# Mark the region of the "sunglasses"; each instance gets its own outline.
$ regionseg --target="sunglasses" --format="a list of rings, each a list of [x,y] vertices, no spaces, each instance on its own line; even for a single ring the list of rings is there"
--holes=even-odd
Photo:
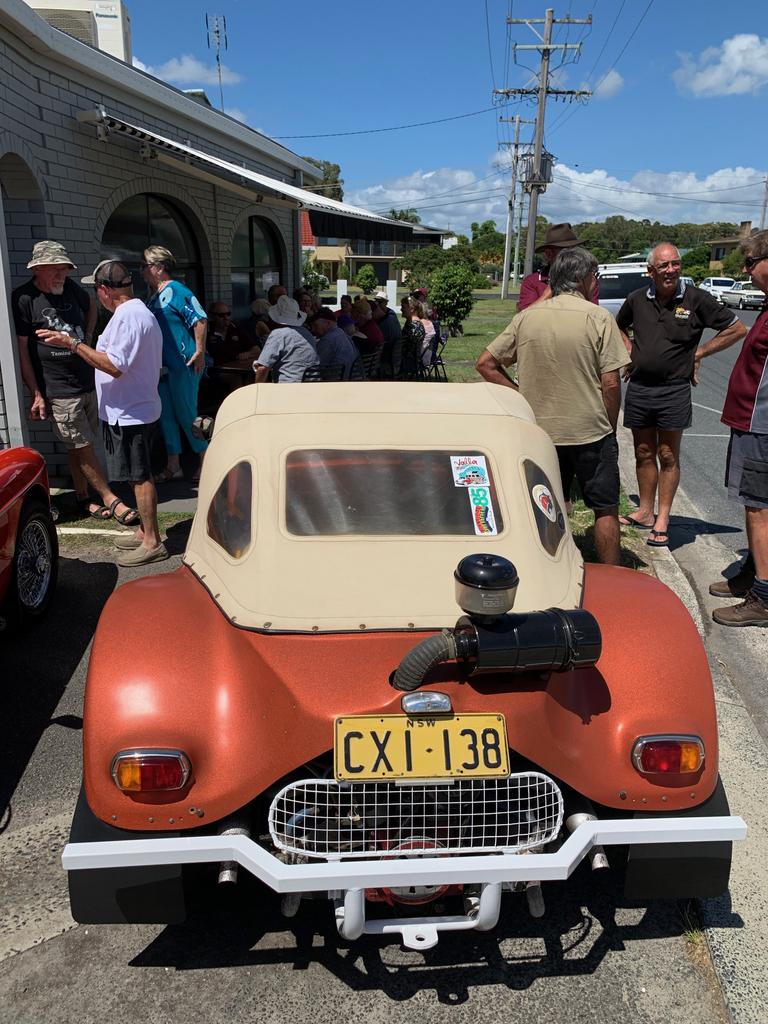
[[[744,266],[747,270],[751,271],[757,264],[766,259],[768,259],[768,254],[760,256],[748,257],[744,257]]]

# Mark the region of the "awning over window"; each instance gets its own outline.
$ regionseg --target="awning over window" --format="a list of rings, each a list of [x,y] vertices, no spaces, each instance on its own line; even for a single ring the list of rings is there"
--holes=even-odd
[[[296,202],[296,208],[308,209],[313,232],[316,236],[366,239],[374,241],[386,240],[409,241],[413,238],[412,227],[349,204],[314,194],[310,191],[231,162],[186,144],[171,140],[149,129],[132,124],[102,110],[79,113],[78,121],[97,125],[103,131],[119,133],[135,139],[141,143],[179,155],[186,161],[195,161],[215,170],[222,179],[232,175],[239,183],[252,183],[256,191],[266,190]]]

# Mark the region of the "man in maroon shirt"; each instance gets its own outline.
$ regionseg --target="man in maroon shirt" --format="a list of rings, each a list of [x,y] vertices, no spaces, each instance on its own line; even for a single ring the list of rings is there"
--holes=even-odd
[[[552,294],[549,285],[549,268],[559,252],[563,249],[585,245],[582,241],[578,239],[569,223],[564,223],[548,226],[544,243],[536,247],[535,252],[543,254],[547,264],[542,270],[531,273],[523,279],[517,306],[519,312],[541,300],[551,298]],[[596,289],[591,301],[598,302],[598,294]]]
[[[726,468],[726,484],[730,498],[744,506],[749,550],[747,558],[736,576],[713,583],[709,589],[714,596],[744,598],[738,605],[715,609],[713,619],[724,626],[768,626],[768,305],[764,304],[745,340],[730,377],[722,419],[731,429]],[[740,247],[744,255],[744,271],[750,274],[754,286],[768,295],[768,231],[760,231],[742,242]]]

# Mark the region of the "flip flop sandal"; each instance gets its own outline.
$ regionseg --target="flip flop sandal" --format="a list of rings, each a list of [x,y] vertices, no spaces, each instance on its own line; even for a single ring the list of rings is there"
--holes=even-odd
[[[104,521],[109,520],[112,516],[111,509],[105,505],[101,505],[88,498],[77,500],[77,507],[84,515],[95,519]],[[90,509],[90,505],[97,505],[96,509]]]
[[[183,479],[183,470],[180,468],[175,471],[164,470],[153,478],[155,484],[162,483],[174,480],[179,480]]]
[[[667,531],[658,531],[651,528],[649,536],[646,542],[647,545],[653,547],[669,547],[669,536]],[[653,539],[655,537],[664,537],[668,539],[663,540]]]
[[[124,526],[136,525],[140,521],[140,517],[138,511],[127,506],[125,512],[119,514],[115,511],[118,505],[125,503],[119,498],[114,500],[108,510],[111,516],[119,523]]]
[[[624,516],[619,516],[619,522],[621,526],[630,526],[643,531],[652,530],[654,524],[646,524],[636,519],[631,515]]]

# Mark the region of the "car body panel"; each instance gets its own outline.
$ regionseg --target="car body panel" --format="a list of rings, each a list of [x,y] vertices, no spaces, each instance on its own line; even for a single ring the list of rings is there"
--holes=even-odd
[[[23,447],[0,450],[0,601],[4,599],[11,583],[13,559],[15,554],[18,523],[25,500],[33,494],[48,503],[49,499],[47,471],[43,457],[36,451]]]
[[[731,289],[736,280],[725,276],[711,276],[704,279],[699,286],[701,289],[710,293],[717,299],[722,301],[722,295],[724,291]]]
[[[183,568],[172,573],[130,582],[109,598],[96,636],[88,675],[84,716],[84,770],[87,800],[96,816],[123,829],[153,831],[193,827],[227,817],[306,762],[330,751],[336,715],[399,713],[402,694],[391,687],[389,677],[407,651],[428,633],[415,631],[307,636],[273,635],[232,627],[192,572]],[[697,805],[710,797],[717,779],[717,735],[711,676],[693,621],[675,595],[656,580],[634,571],[588,564],[585,569],[584,607],[597,617],[605,640],[598,667],[540,676],[491,675],[466,679],[456,663],[445,664],[431,676],[427,687],[449,693],[456,711],[483,711],[505,714],[510,747],[596,802],[619,809],[668,812]],[[108,771],[116,751],[142,746],[182,749],[191,758],[194,773],[184,792],[134,796],[118,791]],[[638,736],[680,732],[702,737],[707,755],[701,772],[677,785],[644,779],[631,765],[631,747]],[[139,622],[140,649],[126,641],[127,624]],[[685,658],[669,658],[669,650],[686,651]],[[637,615],[637,608],[653,608],[653,615]]]
[[[599,305],[606,309],[615,317],[620,310],[627,296],[632,292],[640,288],[649,286],[650,280],[645,262],[634,262],[636,263],[602,264],[598,266]]]

